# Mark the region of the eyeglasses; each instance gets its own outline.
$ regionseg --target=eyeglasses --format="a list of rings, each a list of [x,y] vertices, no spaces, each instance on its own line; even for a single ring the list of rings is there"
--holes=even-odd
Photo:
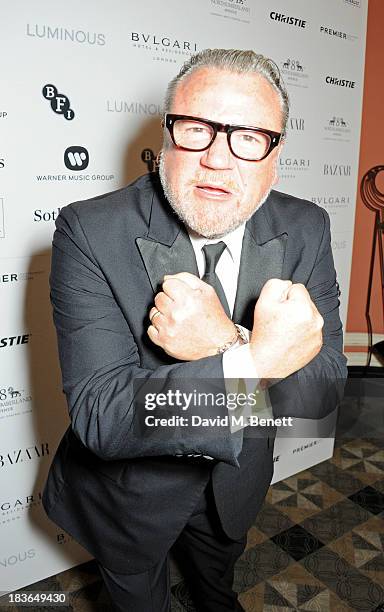
[[[165,124],[176,147],[189,151],[203,151],[209,148],[214,141],[218,132],[226,132],[228,144],[231,154],[240,159],[250,161],[260,161],[268,156],[281,140],[282,134],[261,128],[251,126],[231,125],[191,116],[165,113]]]

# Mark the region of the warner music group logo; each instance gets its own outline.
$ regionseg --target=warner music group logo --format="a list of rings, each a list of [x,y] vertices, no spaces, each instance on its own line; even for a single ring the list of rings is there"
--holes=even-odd
[[[326,123],[324,126],[324,140],[330,140],[338,142],[349,142],[350,138],[351,130],[349,126],[349,122],[345,118],[341,116],[337,116],[333,115]]]
[[[152,52],[152,61],[159,61],[177,63],[178,56],[185,56],[185,59],[197,51],[197,43],[190,41],[167,36],[168,35],[134,32],[130,32],[130,40],[132,47],[139,49],[145,52]]]
[[[66,167],[71,170],[78,171],[86,169],[89,163],[89,154],[86,148],[81,146],[71,146],[66,149],[64,153],[64,162]]]
[[[303,65],[302,61],[295,58],[287,57],[281,64],[281,69],[287,86],[291,86],[303,88],[308,88],[308,74]]]
[[[51,107],[53,111],[57,114],[63,115],[66,120],[71,120],[74,118],[75,114],[73,110],[70,106],[70,102],[68,98],[65,94],[59,93],[57,89],[54,85],[50,84],[46,84],[42,89],[43,97],[50,102]]]
[[[88,150],[84,147],[79,145],[73,145],[66,149],[63,156],[64,164],[71,172],[71,174],[65,174],[61,173],[57,174],[42,174],[36,175],[36,180],[39,182],[47,182],[80,181],[109,181],[114,180],[115,174],[99,173],[87,174],[79,173],[88,167],[90,159]],[[52,220],[42,217],[38,219],[35,214],[35,220]]]
[[[239,22],[246,23],[250,23],[250,16],[251,10],[248,4],[248,0],[210,0],[211,15],[233,20]]]

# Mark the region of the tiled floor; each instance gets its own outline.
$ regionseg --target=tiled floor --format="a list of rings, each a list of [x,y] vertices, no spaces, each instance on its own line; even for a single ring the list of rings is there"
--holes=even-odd
[[[344,439],[336,445],[333,458],[276,484],[270,488],[263,507],[248,535],[247,549],[236,565],[235,585],[240,601],[247,612],[279,612],[296,611],[343,612],[347,610],[369,611],[384,611],[384,438],[368,438],[348,440]],[[30,586],[28,590],[41,590],[68,591],[72,593],[70,606],[58,609],[78,612],[109,612],[110,603],[93,561],[76,568]],[[173,573],[172,612],[196,612],[186,586],[179,575]],[[0,606],[0,611],[14,612],[18,609]]]

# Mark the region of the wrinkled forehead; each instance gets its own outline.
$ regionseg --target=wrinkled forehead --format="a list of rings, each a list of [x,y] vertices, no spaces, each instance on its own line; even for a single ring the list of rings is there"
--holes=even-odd
[[[259,126],[276,131],[281,131],[283,119],[282,102],[279,94],[263,75],[253,72],[239,73],[213,67],[201,67],[196,69],[182,79],[177,85],[174,91],[170,112],[206,118],[224,123],[235,123]]]

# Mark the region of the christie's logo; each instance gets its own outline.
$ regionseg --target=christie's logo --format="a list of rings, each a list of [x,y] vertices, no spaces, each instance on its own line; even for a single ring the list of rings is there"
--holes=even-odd
[[[355,88],[355,81],[352,81],[331,76],[327,76],[325,80],[327,84],[334,85],[342,87],[351,88]]]
[[[130,37],[132,46],[138,49],[145,51],[155,52],[157,54],[152,56],[152,60],[158,61],[177,63],[175,56],[180,55],[185,56],[189,56],[198,50],[197,43],[157,34],[130,32]]]
[[[58,92],[57,88],[51,84],[47,84],[42,88],[43,97],[50,102],[51,107],[53,111],[57,114],[63,115],[66,120],[71,120],[74,118],[75,114],[72,108],[70,108],[70,102],[67,96],[63,94]]]
[[[41,504],[42,494],[39,490],[39,492],[29,495],[1,502],[0,503],[0,511],[4,514],[8,514],[24,510],[34,505]]]
[[[46,456],[50,454],[49,451],[48,443],[46,442],[38,445],[35,445],[23,448],[13,449],[7,452],[3,451],[0,455],[0,468],[11,466],[22,463],[26,461],[32,460],[39,459]]]
[[[123,100],[107,100],[107,112],[127,113],[143,115],[156,116],[162,116],[162,110],[160,105],[153,103],[145,104],[138,102],[130,102]]]
[[[150,172],[157,172],[159,165],[158,155],[157,157],[152,150],[152,149],[147,148],[142,151],[141,155],[141,159],[147,166],[147,171]]]
[[[305,28],[307,23],[306,21],[296,17],[288,16],[284,15],[284,14],[273,11],[271,12],[270,13],[270,18],[273,20],[283,23],[296,26],[298,27]]]
[[[26,32],[27,36],[44,39],[68,42],[68,41],[81,44],[105,46],[105,35],[101,33],[93,33],[83,30],[69,29],[62,27],[37,24],[31,24],[27,23],[27,27]]]
[[[326,176],[351,176],[351,165],[333,164],[324,164],[323,167],[323,175]]]
[[[28,343],[31,336],[31,334],[22,334],[24,335],[19,335],[15,336],[7,337],[0,339],[0,348],[14,347],[20,345],[26,344]]]
[[[25,551],[15,553],[9,556],[1,557],[0,560],[0,567],[7,569],[8,567],[12,567],[21,562],[24,562],[28,560],[33,559],[36,555],[36,550],[32,548]]]

